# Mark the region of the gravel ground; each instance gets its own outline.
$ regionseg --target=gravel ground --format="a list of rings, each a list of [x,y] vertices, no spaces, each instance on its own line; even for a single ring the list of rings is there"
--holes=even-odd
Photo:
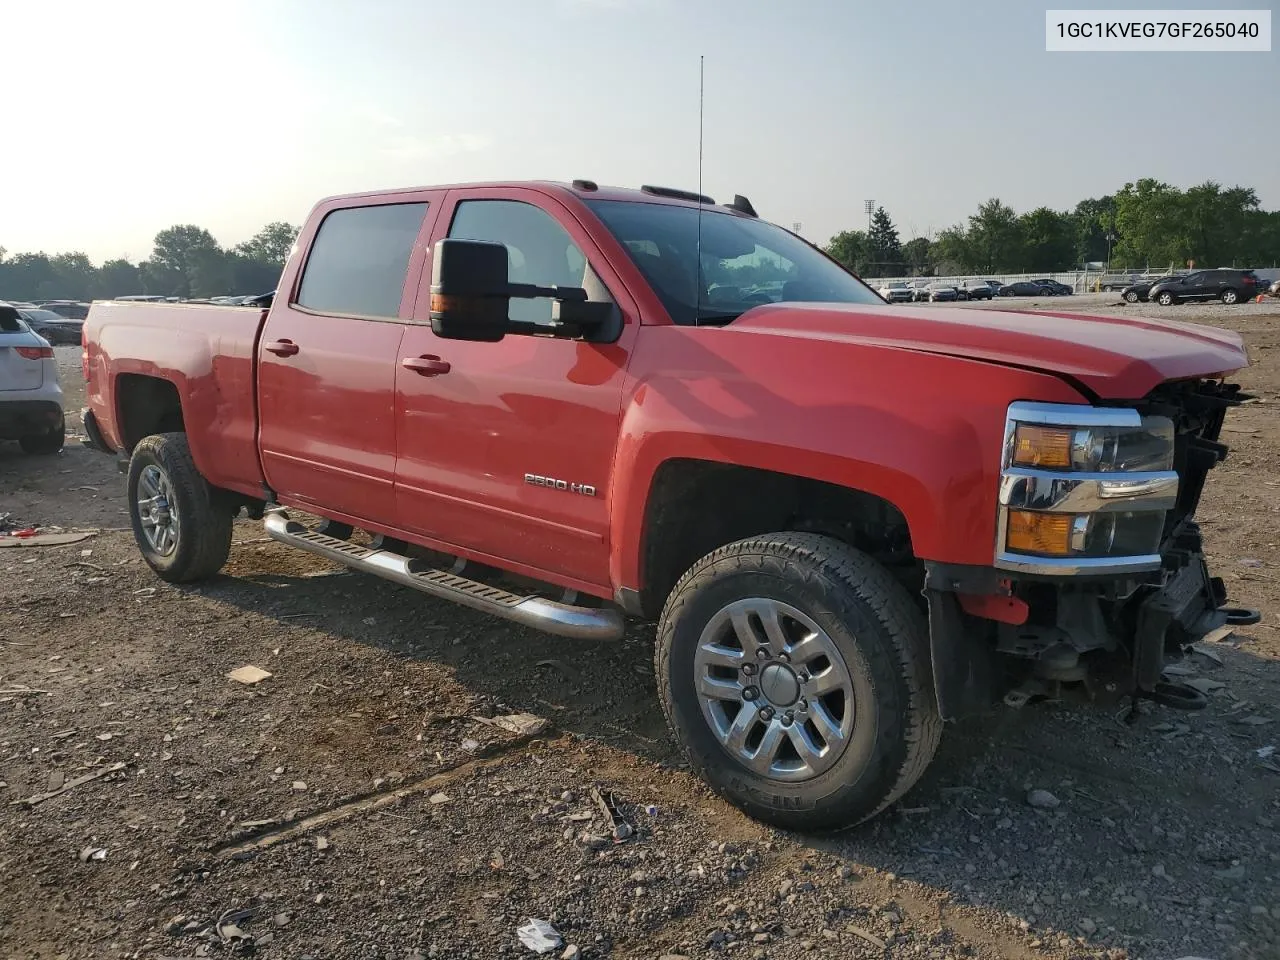
[[[1172,316],[1244,331],[1255,364],[1239,379],[1262,399],[1229,415],[1231,458],[1210,477],[1201,512],[1212,563],[1239,603],[1262,608],[1267,619],[1207,648],[1189,664],[1213,689],[1209,710],[1188,714],[1152,708],[1129,727],[1117,702],[1008,709],[950,727],[931,772],[896,808],[863,829],[814,838],[763,828],[716,799],[681,766],[656,706],[649,628],[637,626],[619,644],[582,644],[530,632],[264,542],[259,525],[241,521],[226,575],[198,588],[174,588],[153,578],[132,547],[114,462],[71,441],[59,458],[37,459],[0,447],[0,510],[24,521],[99,532],[74,546],[0,551],[0,957],[17,958],[256,956],[275,958],[533,957],[514,932],[531,917],[550,921],[565,940],[551,957],[665,957],[1178,958],[1280,958],[1280,754],[1266,755],[1280,744],[1280,473],[1280,305],[1127,308],[1102,295],[995,305]],[[615,844],[592,788],[611,793],[635,836]],[[81,405],[77,349],[58,348],[70,410]],[[550,722],[541,732],[510,733],[491,719],[527,711]],[[225,674],[247,664],[273,674],[253,687],[230,681]],[[36,806],[17,802],[70,786]]]

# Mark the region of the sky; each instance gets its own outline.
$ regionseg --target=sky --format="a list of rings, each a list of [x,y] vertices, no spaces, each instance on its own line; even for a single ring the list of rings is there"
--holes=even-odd
[[[300,223],[316,200],[332,194],[392,187],[497,179],[590,179],[613,185],[698,187],[699,57],[705,57],[702,184],[721,203],[744,193],[764,216],[821,243],[841,229],[865,226],[864,200],[884,206],[906,240],[960,222],[991,196],[1022,211],[1043,205],[1064,209],[1146,175],[1184,187],[1210,179],[1255,187],[1264,209],[1280,209],[1280,45],[1270,53],[1046,53],[1044,6],[1021,0],[897,0],[872,4],[843,0],[100,0],[3,0],[6,90],[0,98],[0,247],[12,252],[80,250],[94,259],[147,257],[156,231],[178,222],[202,225],[229,247],[273,220]],[[1194,8],[1243,6],[1199,0]]]

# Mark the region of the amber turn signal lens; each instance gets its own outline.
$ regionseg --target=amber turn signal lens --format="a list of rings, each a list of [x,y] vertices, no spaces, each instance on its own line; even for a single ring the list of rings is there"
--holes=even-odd
[[[1071,466],[1072,429],[1020,424],[1016,428],[1012,462],[1017,466],[1067,468]]]
[[[1022,553],[1055,556],[1068,556],[1071,551],[1071,531],[1073,514],[1055,514],[1024,511],[1009,511],[1006,531],[1006,549]]]

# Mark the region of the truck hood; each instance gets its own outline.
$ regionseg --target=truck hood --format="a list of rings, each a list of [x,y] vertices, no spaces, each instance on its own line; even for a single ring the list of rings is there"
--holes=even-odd
[[[953,308],[888,307],[816,303],[781,303],[752,308],[728,328],[746,335],[768,335],[876,345],[1035,369],[1071,378],[1100,399],[1140,399],[1163,381],[1228,374],[1249,364],[1241,336],[1233,332],[1201,325],[1143,317],[1115,317],[1044,311],[1024,312]]]

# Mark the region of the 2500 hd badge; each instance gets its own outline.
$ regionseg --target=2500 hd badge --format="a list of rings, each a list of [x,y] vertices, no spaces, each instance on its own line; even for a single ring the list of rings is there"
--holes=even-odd
[[[524,482],[531,485],[566,491],[593,497],[596,496],[596,487],[591,485],[576,483],[544,476],[527,473],[524,476]]]

